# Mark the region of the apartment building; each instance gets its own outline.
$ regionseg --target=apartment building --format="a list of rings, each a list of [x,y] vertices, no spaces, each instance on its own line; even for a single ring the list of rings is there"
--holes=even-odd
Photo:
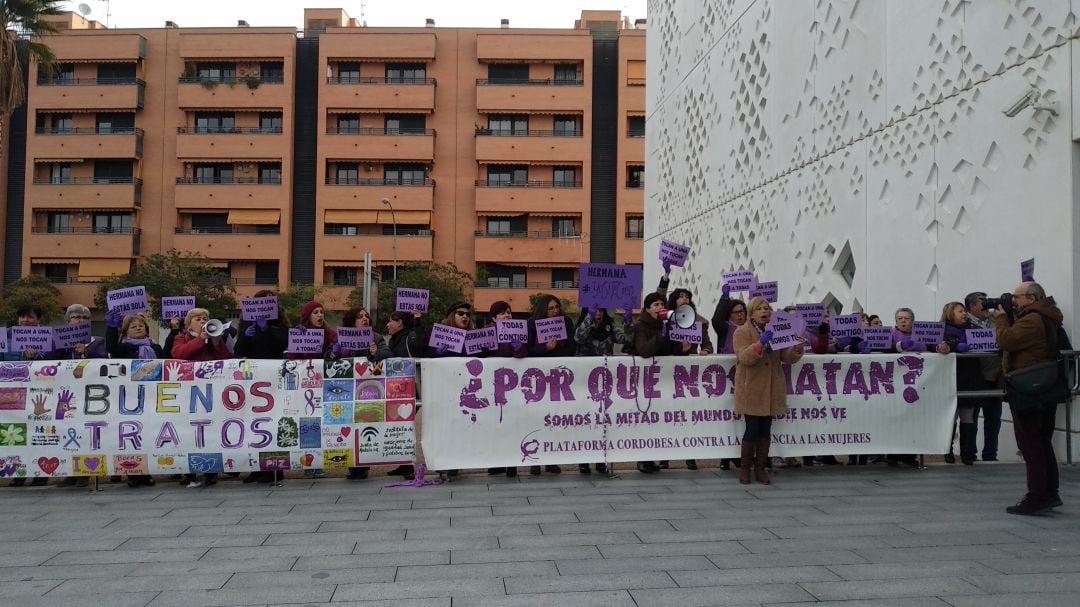
[[[591,262],[641,263],[644,108],[644,23],[631,27],[617,11],[584,11],[573,29],[449,28],[367,28],[339,9],[306,9],[305,28],[191,28],[169,24],[161,29],[108,30],[71,12],[57,22],[64,32],[47,40],[61,63],[59,73],[47,77],[30,71],[27,105],[12,120],[26,125],[25,144],[9,136],[9,163],[24,170],[8,182],[5,282],[30,273],[50,277],[68,301],[89,303],[101,278],[127,272],[138,257],[174,248],[202,252],[233,279],[241,296],[297,282],[328,285],[327,304],[337,307],[362,279],[363,257],[369,251],[379,271],[388,278],[396,261],[448,261],[477,276],[476,305],[482,309],[500,298],[525,312],[530,294],[543,291],[575,299],[578,263]]]

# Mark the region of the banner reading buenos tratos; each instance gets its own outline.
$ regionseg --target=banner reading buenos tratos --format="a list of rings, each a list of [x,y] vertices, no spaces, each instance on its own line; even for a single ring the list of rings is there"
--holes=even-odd
[[[436,469],[650,460],[739,457],[743,422],[734,413],[733,387],[735,359],[729,356],[641,358],[630,357],[424,360],[422,365],[423,449],[428,467]],[[946,446],[956,406],[955,358],[948,355],[879,355],[807,356],[787,369],[789,414],[774,421],[771,455],[938,453]]]

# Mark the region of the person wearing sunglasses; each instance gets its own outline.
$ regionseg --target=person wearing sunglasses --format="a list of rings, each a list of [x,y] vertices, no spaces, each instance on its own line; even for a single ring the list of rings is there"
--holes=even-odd
[[[563,312],[560,300],[552,294],[542,294],[536,298],[528,327],[529,333],[529,355],[536,357],[571,357],[575,355],[577,347],[573,337],[575,333],[573,321],[567,316]],[[553,339],[543,343],[537,343],[536,321],[544,319],[561,317],[564,321],[566,339]],[[562,471],[559,465],[545,465],[544,470],[552,474],[558,474]],[[531,466],[530,474],[537,475],[541,473],[541,466]]]

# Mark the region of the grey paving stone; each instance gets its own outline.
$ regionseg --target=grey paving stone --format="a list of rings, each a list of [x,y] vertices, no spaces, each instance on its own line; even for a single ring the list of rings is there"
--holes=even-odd
[[[355,554],[371,554],[405,552],[422,552],[461,549],[475,550],[486,549],[495,549],[499,547],[499,538],[491,536],[468,538],[451,538],[447,539],[392,542],[387,541],[359,543],[354,551]],[[521,538],[530,538],[534,536],[507,536],[506,539]],[[536,536],[537,540],[541,536]]]
[[[453,601],[454,607],[635,607],[635,603],[627,591],[602,591],[559,593],[525,594],[497,597],[455,597]]]
[[[721,605],[733,606],[738,605],[755,605],[765,603],[782,603],[802,601],[810,601],[815,598],[797,585],[773,582],[774,583],[757,586],[722,586],[691,588],[631,590],[630,593],[638,607],[671,607],[675,605],[679,607],[705,607]]]
[[[191,526],[183,533],[183,537],[266,534],[313,533],[318,529],[319,522],[296,522],[292,523],[236,525],[215,525]]]
[[[716,570],[715,565],[703,556],[658,556],[650,557],[608,558],[582,560],[561,560],[556,561],[560,574],[567,575],[648,572],[656,572]]]
[[[22,597],[37,597],[45,594],[63,583],[59,580],[36,579],[27,581],[10,581],[0,582],[0,601],[7,603],[14,604],[18,603]]]
[[[625,521],[603,522],[571,523],[560,523],[542,524],[541,528],[544,535],[576,534],[583,533],[610,533],[627,532],[631,533],[650,530],[662,530],[675,531],[666,520],[650,520],[648,521]]]
[[[934,577],[963,577],[967,579],[971,576],[997,575],[995,571],[985,565],[972,561],[934,561],[936,562],[916,563],[856,564],[849,565],[837,564],[832,564],[827,567],[845,580],[868,580]]]
[[[367,568],[349,569],[335,568],[322,570],[261,572],[247,572],[234,574],[223,587],[226,589],[236,589],[262,587],[324,584],[328,585],[366,583],[391,582],[395,580],[397,567],[365,567]]]
[[[480,525],[457,527],[452,527],[448,529],[408,529],[405,536],[406,540],[427,540],[492,536],[536,536],[541,535],[541,527],[537,524],[518,524],[509,520],[497,525]]]
[[[643,543],[658,543],[745,540],[773,540],[778,539],[776,535],[765,529],[753,527],[727,527],[721,522],[714,520],[712,526],[691,530],[671,530],[659,526],[655,528],[639,529],[636,533]]]
[[[45,551],[38,551],[28,550],[27,552],[10,554],[0,554],[0,567],[9,567],[32,566],[44,563],[57,556],[60,552],[59,550]]]
[[[121,590],[134,592],[176,590],[201,590],[220,589],[230,578],[233,573],[199,573],[201,574],[141,576],[125,576],[121,580],[96,578],[90,579],[68,580],[53,590],[52,593],[65,594],[109,594]]]
[[[60,580],[100,578],[114,578],[123,576],[134,570],[135,564],[114,564],[89,567],[52,566],[20,567],[6,567],[0,568],[0,581]]]
[[[707,531],[741,529],[752,529],[756,530],[769,526],[794,526],[804,524],[791,517],[781,516],[757,516],[745,518],[736,516],[728,516],[721,518],[711,516],[700,519],[674,520],[669,522],[677,531]],[[771,538],[777,536],[770,534]]]
[[[642,589],[649,588],[673,588],[677,585],[667,573],[659,572],[641,572],[639,573],[616,573],[601,575],[566,575],[511,577],[504,579],[507,594],[532,594],[554,592]]]
[[[921,597],[919,598],[877,599],[871,600],[831,601],[788,603],[783,603],[783,607],[945,607],[949,604],[939,598],[933,597]]]
[[[403,566],[398,569],[399,579],[455,579],[478,578],[502,578],[514,576],[557,576],[559,571],[553,561],[512,561],[481,563],[438,565],[416,566]]]
[[[318,534],[348,532],[354,531],[359,532],[398,529],[444,529],[451,526],[451,518],[446,516],[423,519],[408,519],[384,521],[331,521],[323,522],[319,525]],[[468,520],[482,520],[478,518]],[[490,519],[496,517],[486,517]]]
[[[45,563],[49,565],[95,565],[100,564],[162,562],[179,562],[199,560],[208,550],[200,548],[194,549],[136,550],[95,551],[74,551],[60,553]]]
[[[244,572],[287,571],[291,569],[297,561],[297,557],[288,557],[238,559],[227,562],[208,560],[189,562],[165,563],[145,563],[137,566],[128,574],[144,576],[217,573],[222,572]]]
[[[492,516],[492,507],[465,507],[460,508],[413,509],[407,510],[376,510],[372,511],[368,520],[375,521],[411,519],[422,519],[433,516],[465,517],[470,516]]]
[[[338,544],[364,542],[395,541],[405,540],[406,529],[390,529],[386,530],[356,531],[329,533],[285,533],[271,534],[262,545],[271,546],[313,544]]]
[[[765,567],[741,569],[729,569],[705,571],[670,571],[669,573],[680,587],[717,586],[755,584],[765,584],[780,580],[786,583],[794,583],[842,580],[839,576],[822,566],[805,566],[803,567]]]
[[[638,536],[632,533],[582,533],[576,534],[533,536],[510,536],[499,538],[499,548],[536,548],[556,546],[571,546],[634,543],[640,543]]]
[[[632,557],[638,558],[656,556],[701,556],[717,554],[740,554],[745,555],[750,553],[737,541],[716,541],[688,542],[621,544],[599,545],[598,548],[605,558]]]
[[[0,542],[0,555],[18,554],[30,551],[39,552],[73,550],[84,550],[88,551],[99,550],[112,550],[124,542],[127,538],[119,538],[70,540],[8,541]]]
[[[455,517],[451,519],[451,527],[466,527],[497,526],[509,524],[571,523],[580,521],[576,512],[560,512],[556,513],[530,514],[526,515],[499,515],[479,517]]]
[[[1030,605],[1064,607],[1073,607],[1080,606],[1080,595],[1074,593],[1026,592],[1018,594],[1007,594],[988,596],[945,596],[940,598],[943,602],[954,607],[1015,607],[1019,605]]]
[[[1080,591],[1080,577],[1069,573],[1035,573],[1031,574],[1013,574],[1005,576],[997,575],[973,576],[966,576],[965,579],[987,593],[994,594],[1028,592],[1075,592]],[[958,593],[940,593],[944,594],[960,594]]]
[[[888,546],[883,542],[887,536],[861,536],[857,537],[833,537],[808,539],[740,540],[740,543],[752,552],[760,553],[777,552],[785,553],[789,552],[835,550],[847,550],[870,549]]]
[[[908,562],[931,561],[959,561],[970,559],[973,555],[973,549],[969,546],[951,546],[944,546],[907,548],[857,548],[853,551],[861,557],[872,563]],[[1003,558],[1010,557],[1009,553],[1003,551],[1003,544],[993,546],[980,546],[977,553],[980,558]]]
[[[432,598],[409,599],[396,599],[369,601],[362,601],[356,602],[350,601],[329,603],[334,607],[450,607],[452,603],[451,597],[430,597]],[[305,603],[303,604],[282,605],[278,607],[312,607],[313,603]]]
[[[947,595],[976,595],[984,592],[970,583],[959,578],[936,577],[914,579],[825,582],[807,582],[799,584],[806,590],[821,600],[844,600],[913,597],[923,597]]]
[[[263,534],[258,535],[241,535],[163,538],[132,537],[116,548],[118,550],[135,550],[158,549],[188,548],[232,547],[255,546],[261,545],[270,536]]]
[[[161,593],[149,603],[147,607],[213,607],[259,605],[276,605],[301,602],[322,603],[329,602],[334,595],[334,587],[330,585],[311,585],[307,586],[280,586],[257,588],[229,589],[193,591],[166,591]]]
[[[374,554],[358,554],[331,556],[320,556],[300,557],[293,566],[292,570],[301,571],[339,569],[355,569],[371,567],[392,567],[416,565],[441,565],[450,563],[450,550],[427,552],[409,552]]]
[[[81,595],[48,595],[40,597],[19,597],[18,607],[101,607],[105,605],[109,607],[144,607],[160,593],[157,592],[116,592],[109,594]]]
[[[339,585],[334,595],[334,601],[350,601],[437,597],[458,597],[491,595],[498,596],[504,595],[505,591],[502,579],[469,578],[465,579],[429,580],[409,580],[390,583],[352,584]]]
[[[985,559],[979,558],[979,563],[998,572],[1007,574],[1028,573],[1043,573],[1080,572],[1080,557],[1067,556],[1059,557],[1019,558],[997,559]]]
[[[555,560],[603,559],[603,557],[596,546],[557,546],[545,548],[510,548],[494,550],[453,550],[450,554],[450,562],[454,564],[486,563],[522,561]]]
[[[719,569],[736,569],[760,567],[778,567],[865,563],[866,559],[851,551],[841,550],[829,550],[831,551],[809,552],[779,553],[724,555],[709,553],[708,557]]]
[[[898,525],[887,523],[881,524],[818,525],[810,526],[805,525],[795,526],[767,526],[766,529],[777,537],[783,539],[831,537],[847,537],[897,535],[911,536],[912,532]]]

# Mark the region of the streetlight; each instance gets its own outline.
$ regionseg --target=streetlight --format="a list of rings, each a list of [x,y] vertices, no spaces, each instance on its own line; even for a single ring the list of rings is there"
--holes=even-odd
[[[392,252],[393,250],[393,280],[396,286],[397,276],[397,240],[396,217],[391,201],[387,198],[382,198],[380,203],[389,206],[392,215],[393,231]]]

